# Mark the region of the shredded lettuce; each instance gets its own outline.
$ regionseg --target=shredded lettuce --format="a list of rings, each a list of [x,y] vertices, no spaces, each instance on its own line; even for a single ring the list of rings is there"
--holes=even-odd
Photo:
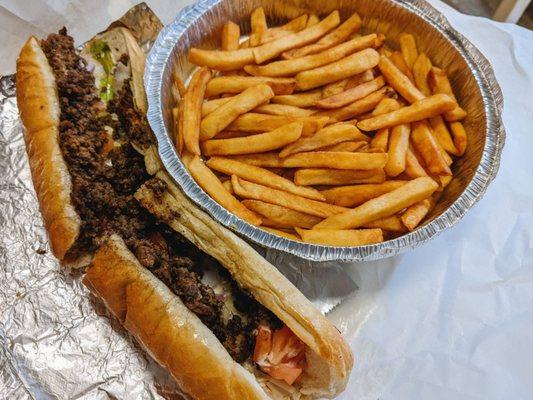
[[[113,87],[114,79],[112,74],[114,66],[111,51],[107,43],[102,40],[94,40],[90,47],[90,51],[93,56],[103,67],[105,74],[100,81],[100,97],[106,103],[113,99],[114,95]]]

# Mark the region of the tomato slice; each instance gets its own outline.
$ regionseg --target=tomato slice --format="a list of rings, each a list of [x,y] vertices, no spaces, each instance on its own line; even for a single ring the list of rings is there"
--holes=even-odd
[[[263,325],[259,325],[256,340],[253,357],[253,359],[256,363],[260,365],[264,365],[267,358],[270,352],[272,345],[272,333],[269,327]]]
[[[265,371],[273,378],[285,381],[287,384],[292,385],[301,374],[304,368],[288,364],[280,364],[268,367],[268,371]]]

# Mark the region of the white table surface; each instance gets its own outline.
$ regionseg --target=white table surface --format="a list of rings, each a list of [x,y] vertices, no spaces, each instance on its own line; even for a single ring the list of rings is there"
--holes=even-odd
[[[454,27],[476,45],[492,64],[503,91],[505,102],[504,119],[507,135],[499,174],[480,203],[471,210],[457,226],[408,254],[376,262],[361,263],[347,270],[361,289],[328,315],[346,335],[357,359],[349,385],[341,399],[510,399],[533,399],[533,128],[533,32],[519,27],[461,14],[439,1],[431,0],[431,4],[444,13]],[[0,37],[5,38],[0,49],[0,74],[13,73],[17,51],[29,34],[43,35],[63,25],[67,26],[78,42],[84,41],[126,11],[136,1],[104,0],[62,2],[48,1],[58,9],[41,7],[39,1],[0,0]],[[167,24],[186,1],[154,0],[146,2]],[[75,9],[78,20],[65,20],[60,17],[68,7]]]

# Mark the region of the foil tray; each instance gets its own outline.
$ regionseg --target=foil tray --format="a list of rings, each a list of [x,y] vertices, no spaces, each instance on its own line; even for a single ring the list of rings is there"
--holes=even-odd
[[[331,0],[326,2],[317,0],[202,0],[193,5],[184,8],[171,23],[161,31],[149,55],[145,72],[145,85],[149,103],[148,118],[159,144],[159,153],[167,170],[188,196],[217,220],[242,236],[264,247],[290,253],[302,258],[315,261],[363,261],[393,256],[421,245],[458,222],[464,215],[483,195],[497,173],[506,133],[501,119],[503,105],[503,97],[490,64],[478,49],[452,27],[444,16],[423,0]],[[460,103],[469,114],[464,123],[469,135],[469,144],[465,156],[454,163],[454,178],[446,188],[440,201],[424,224],[414,231],[392,240],[377,244],[354,247],[335,247],[306,244],[279,237],[251,225],[230,213],[213,200],[199,187],[186,170],[176,153],[169,133],[172,127],[171,110],[172,106],[171,77],[175,72],[185,80],[195,67],[186,60],[189,47],[214,48],[219,47],[219,34],[224,23],[229,20],[239,23],[243,33],[250,32],[249,17],[252,10],[261,5],[264,9],[270,24],[280,24],[305,12],[313,12],[321,16],[339,8],[344,19],[355,11],[363,18],[363,32],[379,32],[387,35],[389,47],[397,48],[396,37],[404,31],[414,34],[417,39],[419,49],[427,54],[435,65],[445,68]]]

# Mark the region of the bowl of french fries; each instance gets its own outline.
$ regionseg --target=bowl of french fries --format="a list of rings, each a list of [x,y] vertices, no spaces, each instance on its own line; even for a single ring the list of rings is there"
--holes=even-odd
[[[192,200],[223,224],[255,243],[312,260],[370,260],[394,255],[425,242],[456,223],[480,199],[497,172],[505,136],[501,118],[503,98],[489,63],[474,46],[453,29],[443,16],[423,1],[383,0],[372,1],[269,1],[204,0],[181,11],[173,23],[163,29],[148,58],[145,79],[149,106],[148,118],[158,141],[160,158],[171,176]]]

